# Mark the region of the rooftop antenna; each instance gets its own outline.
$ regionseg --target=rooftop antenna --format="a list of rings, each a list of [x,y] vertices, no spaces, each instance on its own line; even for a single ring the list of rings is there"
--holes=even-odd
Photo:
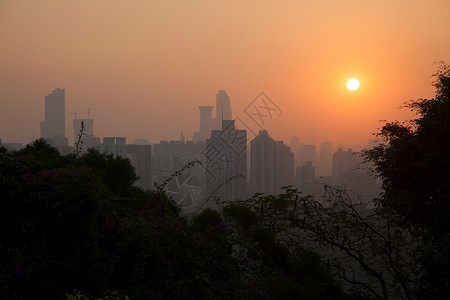
[[[69,114],[76,116],[75,117],[74,119],[77,119],[77,115],[80,114],[85,114],[87,113],[73,112]]]
[[[90,119],[90,111],[93,110],[97,110],[94,108],[89,108],[89,105],[87,109],[88,113],[88,119]]]
[[[82,110],[87,111],[88,119],[90,119],[90,111],[97,110],[94,108],[90,108],[88,105],[88,108],[74,108],[74,110]],[[75,119],[76,117],[76,113],[74,113],[75,115]],[[83,114],[85,114],[84,112]]]

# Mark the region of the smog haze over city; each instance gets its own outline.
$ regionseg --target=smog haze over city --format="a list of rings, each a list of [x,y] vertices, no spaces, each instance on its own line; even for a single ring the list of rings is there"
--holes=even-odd
[[[338,299],[448,299],[450,289],[450,0],[324,0],[316,1],[294,0],[0,0],[0,299]]]
[[[44,120],[44,97],[56,88],[66,88],[66,133],[72,143],[72,113],[78,111],[80,117],[86,117],[78,108],[93,107],[96,136],[126,136],[130,142],[139,137],[155,144],[161,140],[178,139],[181,130],[189,140],[199,127],[199,105],[215,105],[215,96],[218,90],[225,90],[230,98],[234,118],[243,116],[245,108],[262,90],[282,109],[282,115],[266,125],[272,137],[289,143],[292,136],[298,136],[302,142],[315,143],[330,140],[335,145],[364,145],[381,124],[379,120],[410,119],[407,111],[398,109],[406,100],[433,96],[432,74],[436,72],[435,61],[450,61],[450,27],[446,16],[450,10],[449,1],[156,1],[141,0],[125,1],[108,0],[86,1],[43,1],[1,0],[0,5],[0,136],[4,142],[27,143],[40,136],[39,123]],[[361,84],[357,91],[349,91],[345,84],[349,78],[357,78]]]

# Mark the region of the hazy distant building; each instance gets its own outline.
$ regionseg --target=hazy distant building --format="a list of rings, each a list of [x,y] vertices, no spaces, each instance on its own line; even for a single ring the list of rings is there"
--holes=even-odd
[[[293,136],[291,139],[290,145],[292,153],[293,152],[299,147],[300,142],[298,137],[297,136]]]
[[[19,150],[23,148],[23,144],[21,143],[4,143],[0,138],[0,147],[4,147],[9,151],[15,151]]]
[[[212,124],[212,114],[213,106],[199,106],[200,114],[200,137],[202,141],[204,141],[208,138],[209,138],[211,134]]]
[[[251,187],[251,192],[254,193],[277,194],[281,192],[281,187],[295,184],[294,167],[294,154],[291,152],[290,147],[286,146],[282,141],[276,141],[271,138],[266,130],[260,130],[259,134],[250,142],[250,167],[251,171],[250,175]]]
[[[74,139],[74,145],[78,140],[78,135],[80,134],[82,126],[82,122],[84,126],[83,133],[86,135],[93,135],[94,120],[92,119],[73,119]]]
[[[295,136],[291,138],[291,150],[294,154],[294,159],[295,167],[299,166],[304,163],[304,159],[303,155],[304,151],[304,146],[305,144],[300,142],[298,137]]]
[[[179,141],[163,141],[153,145],[152,162],[152,181],[158,184],[162,184],[167,179],[176,172],[181,170],[187,164],[195,160],[197,156],[205,146],[204,142],[195,143],[191,141],[185,141],[182,135]],[[194,206],[200,202],[202,194],[201,174],[203,174],[203,170],[201,166],[197,165],[183,171],[180,175],[172,178],[168,183],[166,187],[166,191],[173,201],[184,208],[189,208]]]
[[[184,133],[182,132],[180,132],[180,140],[183,144],[184,143],[186,142]]]
[[[133,142],[133,144],[138,145],[150,145],[150,143],[147,139],[143,139],[139,138],[137,140],[136,138]]]
[[[320,148],[319,161],[317,165],[317,173],[322,176],[331,176],[332,174],[332,146],[331,142],[327,141],[320,144]]]
[[[358,199],[366,203],[367,203],[379,196],[381,189],[381,183],[366,169],[369,165],[363,163],[362,157],[357,153],[352,151],[352,147],[345,151],[340,147],[333,155],[333,175],[331,183],[333,185],[345,189],[352,199]]]
[[[314,167],[315,165],[316,167],[316,146],[311,144],[305,144],[304,146],[304,150],[303,155],[302,164],[308,162],[306,161],[310,161]]]
[[[341,182],[345,178],[347,173],[351,170],[355,169],[358,165],[359,159],[358,155],[352,151],[352,148],[349,148],[347,152],[342,150],[344,149],[340,148],[333,154],[333,177],[336,182]]]
[[[99,138],[94,136],[94,130],[93,132],[94,123],[94,119],[73,119],[74,139],[75,148],[79,140],[79,135],[81,134],[82,122],[84,126],[83,134],[81,138],[82,143],[80,143],[79,148],[81,149],[80,153],[86,153],[89,148],[93,148],[98,147],[101,143]]]
[[[190,141],[185,142],[179,141],[160,141],[160,143],[153,145],[152,162],[152,181],[160,184],[171,175],[182,168],[185,165],[196,159],[196,155],[204,148],[205,143],[194,143]],[[191,170],[186,170],[186,172],[191,172]]]
[[[222,130],[213,130],[211,133],[211,138],[207,139],[205,147],[201,154],[201,158],[204,168],[204,182],[206,188],[203,197],[210,197],[215,190],[214,196],[225,201],[230,201],[247,197],[247,180],[243,178],[236,178],[225,184],[225,182],[234,176],[241,175],[245,177],[247,174],[247,130],[236,130],[234,120],[223,120],[222,125]],[[213,205],[210,202],[208,206]]]
[[[290,148],[281,141],[276,141],[276,164],[275,187],[279,188],[286,186],[295,185],[294,156]]]
[[[250,169],[251,193],[275,194],[278,189],[275,185],[276,165],[276,161],[275,157],[276,151],[276,143],[269,135],[266,130],[260,130],[259,134],[250,142]]]
[[[126,137],[103,137],[103,142],[101,146],[101,152],[107,154],[111,154],[115,157],[119,156],[122,157],[126,157]]]
[[[306,163],[301,166],[296,168],[296,188],[300,191],[307,195],[309,194],[312,195],[311,190],[311,186],[313,186],[315,182],[315,169],[311,161],[307,161]]]
[[[151,177],[152,173],[151,166],[152,155],[151,154],[151,145],[142,145],[132,144],[126,146],[126,152],[127,157],[130,161],[134,168],[136,173],[139,178],[135,184],[137,186],[145,190],[151,190],[153,185]]]
[[[222,120],[232,120],[232,111],[230,101],[230,99],[227,93],[223,90],[219,90],[216,95],[216,116],[213,120],[212,127],[213,130],[221,130],[222,128]]]
[[[68,144],[67,138],[65,136],[65,89],[58,88],[54,90],[51,94],[45,96],[45,120],[40,123],[41,138],[43,138],[50,142],[51,145],[56,146],[67,146]]]

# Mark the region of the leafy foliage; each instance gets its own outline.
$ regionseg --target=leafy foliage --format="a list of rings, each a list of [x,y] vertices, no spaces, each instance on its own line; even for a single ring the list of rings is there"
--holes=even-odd
[[[435,86],[437,90],[435,98],[431,99],[421,99],[408,102],[404,106],[417,114],[417,118],[406,123],[393,122],[385,124],[378,135],[386,142],[365,152],[366,158],[374,163],[376,171],[383,181],[384,194],[380,201],[380,205],[385,209],[392,210],[402,216],[405,223],[412,229],[423,231],[426,236],[436,238],[449,232],[450,222],[448,216],[450,212],[450,119],[450,69],[444,65],[436,75]]]
[[[435,75],[436,96],[431,99],[420,99],[406,103],[405,107],[416,113],[417,118],[405,123],[393,122],[384,125],[378,135],[385,142],[365,152],[367,160],[374,163],[374,169],[383,181],[384,193],[378,203],[380,211],[398,215],[397,224],[409,230],[421,247],[422,252],[421,289],[420,296],[427,298],[445,298],[450,292],[450,282],[448,272],[450,265],[449,255],[450,243],[450,144],[450,67],[442,64],[440,70]]]
[[[298,253],[304,253],[307,246],[322,250],[322,255],[328,258],[327,266],[333,274],[347,282],[356,297],[373,297],[381,299],[387,299],[391,297],[402,297],[410,299],[415,298],[418,282],[417,276],[419,264],[417,243],[411,243],[411,236],[393,223],[389,215],[381,215],[373,211],[369,211],[360,203],[354,203],[345,192],[331,187],[327,187],[326,198],[328,202],[324,204],[318,202],[309,196],[303,196],[295,189],[287,188],[285,193],[275,196],[267,196],[260,194],[256,194],[249,200],[236,202],[224,209],[235,211],[238,205],[242,211],[249,210],[260,217],[259,222],[266,228],[270,228],[269,234],[272,241],[266,249],[262,248],[277,266],[281,268],[292,267],[291,263],[286,265],[286,259],[294,259]],[[326,278],[322,278],[321,282],[326,282]]]
[[[151,192],[145,192],[133,186],[136,176],[128,160],[113,157],[90,150],[82,156],[73,155],[63,156],[41,139],[19,151],[14,152],[0,151],[0,279],[0,299],[92,299],[98,297],[105,299],[205,299],[215,298],[264,299],[277,298],[326,299],[345,298],[338,285],[334,282],[316,254],[300,250],[293,260],[288,254],[287,249],[276,241],[271,231],[260,223],[260,218],[249,211],[238,208],[226,210],[226,214],[206,209],[189,221],[180,216],[180,210],[166,195],[162,186]]]

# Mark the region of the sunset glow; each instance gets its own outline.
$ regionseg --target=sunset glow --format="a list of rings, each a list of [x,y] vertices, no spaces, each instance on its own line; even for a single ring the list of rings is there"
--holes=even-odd
[[[379,127],[379,120],[402,117],[405,112],[394,109],[408,99],[433,96],[432,76],[436,70],[435,61],[450,61],[450,41],[441,37],[450,36],[447,13],[450,9],[450,1],[343,1],[288,1],[282,5],[271,1],[156,1],[125,1],[109,0],[87,1],[31,1],[0,1],[0,137],[5,141],[26,143],[40,135],[39,125],[44,115],[43,96],[56,88],[66,88],[66,133],[71,141],[73,135],[71,115],[76,107],[96,107],[91,115],[95,120],[95,131],[100,136],[128,136],[129,140],[144,138],[154,142],[178,138],[182,130],[189,140],[198,128],[198,105],[215,105],[215,93],[222,88],[229,94],[234,116],[243,119],[245,107],[262,91],[266,92],[284,113],[280,119],[267,127],[274,136],[287,141],[294,135],[304,136],[315,142],[330,139],[349,145],[366,142]],[[365,82],[352,94],[359,99],[350,99],[346,83],[352,76]]]

